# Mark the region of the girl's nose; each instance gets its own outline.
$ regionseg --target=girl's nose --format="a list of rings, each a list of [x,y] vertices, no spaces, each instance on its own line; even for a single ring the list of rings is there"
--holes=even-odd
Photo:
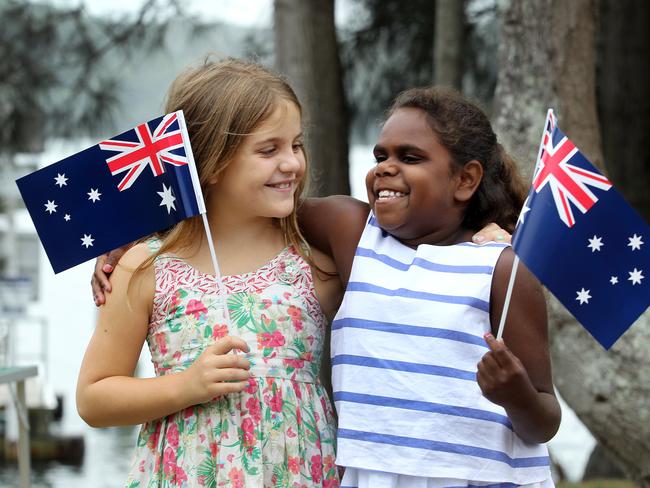
[[[280,171],[284,173],[297,173],[301,170],[303,163],[303,158],[301,152],[296,153],[292,151],[287,151],[283,156],[279,166]]]
[[[391,176],[396,174],[398,170],[397,165],[393,163],[390,159],[386,159],[377,163],[375,167],[374,172],[375,176]]]

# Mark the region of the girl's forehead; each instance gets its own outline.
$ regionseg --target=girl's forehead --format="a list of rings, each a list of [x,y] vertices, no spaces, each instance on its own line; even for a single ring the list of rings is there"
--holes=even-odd
[[[427,140],[437,136],[429,124],[427,113],[421,109],[409,107],[396,109],[389,117],[384,124],[380,133],[379,139],[379,143],[398,140],[402,143],[408,141]]]
[[[267,137],[271,134],[279,132],[301,130],[301,126],[302,122],[300,112],[297,106],[292,102],[282,100],[277,104],[270,114],[255,127],[250,135],[253,137]]]

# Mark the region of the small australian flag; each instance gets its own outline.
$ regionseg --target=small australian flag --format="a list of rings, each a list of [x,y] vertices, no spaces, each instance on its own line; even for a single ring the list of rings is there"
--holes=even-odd
[[[203,201],[182,110],[152,120],[21,178],[15,180],[55,274],[128,243],[167,228],[184,219],[205,212]]]
[[[536,167],[532,185],[513,236],[513,248],[523,262],[605,349],[609,349],[650,305],[650,229],[644,220],[614,188],[609,180],[601,174],[559,129],[551,112],[544,132],[541,155]]]

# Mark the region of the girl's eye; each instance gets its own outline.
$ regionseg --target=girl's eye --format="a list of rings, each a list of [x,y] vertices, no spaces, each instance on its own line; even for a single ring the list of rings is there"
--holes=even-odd
[[[379,154],[374,154],[375,164],[378,164],[386,160],[387,159],[385,155]]]
[[[403,162],[412,164],[415,163],[419,162],[421,158],[411,155],[403,155],[401,159]]]
[[[302,143],[294,143],[292,146],[293,151],[297,153],[298,152],[304,149],[304,144]]]
[[[269,146],[271,147],[266,147],[259,150],[258,152],[261,154],[266,156],[271,155],[276,151],[276,147],[274,146]]]

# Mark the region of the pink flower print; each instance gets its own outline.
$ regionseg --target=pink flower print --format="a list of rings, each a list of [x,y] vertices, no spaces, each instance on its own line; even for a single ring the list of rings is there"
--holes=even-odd
[[[257,397],[251,396],[246,402],[246,407],[255,423],[257,425],[260,421],[262,416],[260,403]]]
[[[243,419],[241,427],[243,434],[243,444],[248,447],[252,446],[255,443],[254,425],[252,420],[249,416]]]
[[[335,469],[335,457],[331,455],[329,455],[323,458],[323,462],[324,466],[324,471],[328,472],[331,470]]]
[[[248,394],[252,394],[256,392],[258,387],[257,383],[254,378],[249,378],[248,382],[248,386],[244,389]]]
[[[150,435],[147,441],[147,445],[150,449],[154,450],[157,449],[162,425],[160,422],[157,422],[156,425],[154,432]]]
[[[212,332],[212,338],[216,340],[224,337],[229,334],[228,333],[228,326],[224,324],[218,324],[220,325],[215,325]]]
[[[235,468],[233,467],[230,471],[228,475],[231,483],[232,488],[244,488],[244,474],[242,469]]]
[[[305,352],[300,356],[302,360],[307,361],[309,362],[313,360],[313,356],[312,352]]]
[[[218,453],[218,446],[216,442],[211,442],[209,445],[211,457],[215,460]]]
[[[293,305],[292,305],[288,307],[287,312],[291,317],[293,319],[300,319],[302,315],[302,310],[299,308]]]
[[[138,468],[139,472],[144,473],[144,469],[145,461],[144,459],[140,461],[139,466]]]
[[[191,407],[187,407],[184,411],[184,418],[187,419],[192,417],[195,413],[195,407],[193,406],[189,406]]]
[[[284,358],[283,361],[286,366],[296,369],[301,369],[304,365],[304,361],[303,361],[299,359],[294,359]]]
[[[339,483],[337,479],[335,478],[328,478],[330,479],[325,479],[323,482],[323,488],[337,488],[339,487]]]
[[[179,466],[175,466],[174,471],[174,476],[172,480],[172,484],[178,486],[182,486],[183,482],[187,481],[187,476],[183,469]]]
[[[301,400],[302,398],[302,394],[301,392],[299,383],[297,381],[293,380],[291,382],[294,392],[295,395],[298,400]]]
[[[166,434],[166,439],[168,444],[175,448],[178,447],[179,439],[179,433],[177,425],[174,423],[172,423]]]
[[[274,393],[270,399],[269,404],[270,407],[273,412],[282,412],[283,400],[279,391],[278,391]]]
[[[263,309],[267,309],[271,307],[272,303],[272,302],[270,299],[266,298],[264,300],[263,298],[261,302],[263,306]]]
[[[160,353],[164,355],[168,353],[167,345],[166,336],[164,332],[162,332],[154,335],[154,340],[157,347]]]
[[[322,476],[322,470],[321,455],[315,455],[311,457],[311,461],[310,472],[314,483],[320,483]]]
[[[178,351],[173,354],[173,359],[177,361],[180,361],[182,355],[180,351]]]
[[[285,338],[279,330],[277,330],[272,333],[264,333],[258,334],[258,342],[261,347],[268,347],[272,348],[281,346],[285,344]]]
[[[229,454],[227,457],[227,459],[228,463],[232,463],[232,462],[234,458],[234,454]]]
[[[163,456],[163,468],[165,475],[170,477],[174,475],[176,464],[175,451],[169,446],[165,448]]]
[[[185,312],[186,315],[193,315],[196,320],[200,319],[201,314],[207,314],[207,309],[203,303],[198,300],[192,299],[188,301]]]
[[[291,297],[292,296],[291,293],[287,292],[285,292],[284,291],[283,296],[286,299],[284,300],[289,300]]]
[[[286,433],[287,437],[291,438],[295,438],[297,435],[295,431],[294,431],[292,427],[289,427]]]

